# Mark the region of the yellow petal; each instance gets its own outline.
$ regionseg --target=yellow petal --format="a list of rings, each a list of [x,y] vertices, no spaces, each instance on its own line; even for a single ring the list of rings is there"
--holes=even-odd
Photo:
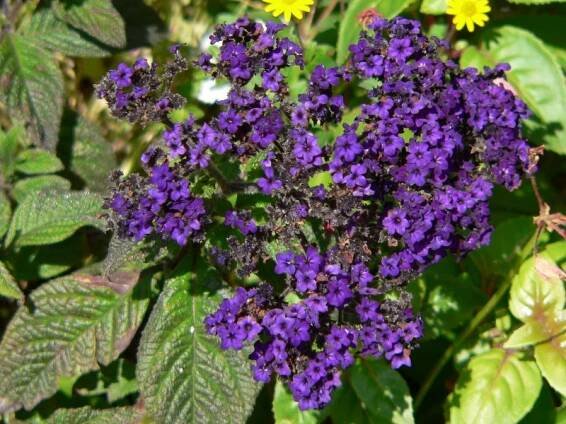
[[[275,10],[276,8],[276,6],[272,4],[271,4],[267,6],[266,6],[264,10],[269,13]]]
[[[466,20],[466,26],[469,32],[473,32],[474,30],[474,23],[472,19],[468,18]]]
[[[290,22],[291,18],[291,11],[288,9],[287,8],[284,12],[284,19],[287,23]]]
[[[303,18],[303,14],[300,10],[294,9],[292,11],[292,15],[296,17],[299,21],[300,20]]]
[[[458,19],[458,17],[454,18],[453,22],[456,28],[456,30],[460,30],[464,27],[465,23],[465,20],[463,19]]]

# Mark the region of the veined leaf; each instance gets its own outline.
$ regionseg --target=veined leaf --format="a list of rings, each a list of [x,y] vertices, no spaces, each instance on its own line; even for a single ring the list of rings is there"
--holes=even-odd
[[[54,243],[65,239],[70,236],[81,227],[89,225],[103,228],[102,222],[96,218],[102,207],[102,200],[100,196],[93,193],[83,192],[42,192],[35,196],[27,196],[15,211],[5,242],[6,247],[15,241],[17,246],[41,245]]]
[[[551,386],[563,396],[566,396],[566,325],[563,325],[562,332],[560,335],[553,337],[550,341],[535,346],[535,356],[536,362],[542,373]]]
[[[0,296],[2,296],[15,299],[19,299],[23,298],[23,294],[18,285],[10,273],[2,262],[0,262]]]
[[[58,139],[60,123],[63,109],[63,78],[60,70],[49,52],[35,43],[33,38],[29,38],[18,34],[5,34],[0,49],[0,99],[4,102],[11,117],[15,120],[25,122],[32,139],[41,146],[54,151]]]
[[[125,407],[106,409],[93,409],[89,406],[85,407],[72,409],[59,409],[55,411],[51,417],[47,420],[47,424],[138,424],[141,420],[142,414],[134,407]]]
[[[358,20],[361,13],[369,9],[376,9],[380,14],[386,18],[392,18],[396,16],[407,7],[411,4],[413,0],[398,0],[394,1],[386,0],[351,0],[348,4],[345,14],[339,29],[337,47],[337,56],[336,60],[338,64],[343,64],[347,59],[349,55],[349,46],[356,42],[362,29],[362,25]]]
[[[56,17],[51,9],[44,8],[36,11],[28,22],[18,29],[23,34],[33,39],[42,46],[48,49],[58,51],[68,56],[81,57],[102,57],[109,56],[111,48],[99,42],[95,39],[86,34],[74,29],[67,24]]]
[[[259,387],[252,379],[248,360],[243,352],[224,351],[220,349],[218,339],[206,334],[203,322],[206,315],[215,311],[222,297],[220,293],[211,294],[202,291],[202,285],[206,284],[207,276],[193,276],[186,261],[172,279],[168,280],[144,330],[138,352],[137,379],[146,409],[156,421],[170,424],[179,423],[243,423],[252,410]],[[213,283],[219,284],[214,275]]]
[[[514,331],[504,345],[504,348],[510,349],[513,348],[518,348],[539,343],[548,339],[549,338],[541,324],[535,321],[525,324]]]
[[[18,180],[14,186],[12,192],[13,197],[18,203],[22,203],[28,195],[37,195],[37,193],[47,190],[60,191],[64,192],[70,190],[71,186],[70,181],[58,175],[44,175],[40,176],[32,177]]]
[[[88,121],[79,115],[71,114],[65,114],[63,121],[62,135],[57,150],[58,155],[63,161],[67,168],[79,177],[87,188],[93,191],[102,192],[107,189],[108,176],[116,167],[117,163],[110,144],[104,139],[98,126]]]
[[[465,374],[461,376],[451,399],[450,412],[450,420],[451,424],[486,423],[511,424],[519,421],[530,410],[537,399],[542,386],[542,379],[534,361],[524,359],[521,352],[506,351],[502,349],[493,349],[472,359],[466,369]]]
[[[96,39],[107,45],[118,48],[126,47],[126,38],[125,25],[121,16],[113,5],[111,0],[55,0],[53,4],[53,9],[57,17],[77,29],[85,32]]]
[[[101,277],[77,274],[52,281],[39,287],[30,296],[30,307],[25,305],[20,308],[8,326],[0,346],[0,374],[3,380],[0,389],[0,412],[12,411],[23,407],[29,410],[42,400],[56,393],[58,377],[76,375],[99,368],[99,364],[106,365],[113,361],[129,344],[142,320],[148,304],[146,293],[148,280],[132,289],[138,279],[138,274],[118,274],[108,279]]]
[[[281,381],[276,382],[273,403],[273,412],[276,424],[314,424],[318,423],[320,412],[316,410],[301,411],[297,403],[288,389],[284,385]]]
[[[36,174],[45,174],[54,173],[60,171],[64,168],[62,162],[53,154],[47,151],[39,149],[28,149],[23,151],[17,156],[15,166],[16,170],[25,174],[35,175]]]
[[[513,280],[510,295],[509,308],[516,318],[524,322],[534,320],[540,323],[548,321],[559,314],[563,309],[566,296],[562,276],[563,271],[557,266],[566,258],[566,241],[551,244],[535,258],[531,258],[523,263],[518,273]]]
[[[17,149],[25,130],[20,126],[14,126],[6,133],[0,130],[0,171],[5,180],[8,180],[15,170],[15,162]]]
[[[2,191],[0,191],[0,240],[5,235],[8,229],[10,224],[11,212],[11,208],[10,201]]]
[[[359,362],[350,369],[350,383],[355,393],[369,417],[369,423],[414,423],[411,395],[406,383],[401,376],[386,363],[382,361],[368,359]]]

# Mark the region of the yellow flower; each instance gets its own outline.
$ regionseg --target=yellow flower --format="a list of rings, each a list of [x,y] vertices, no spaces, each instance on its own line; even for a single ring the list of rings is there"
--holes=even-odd
[[[485,14],[491,10],[488,0],[448,0],[447,14],[454,15],[453,22],[457,30],[461,30],[465,25],[470,32],[474,32],[474,24],[475,24],[481,27],[488,21],[488,16]]]
[[[264,0],[262,1],[269,4],[265,8],[265,12],[271,13],[275,18],[283,14],[286,22],[290,21],[292,16],[299,20],[303,19],[304,12],[310,12],[310,6],[312,6],[314,2],[313,0]]]

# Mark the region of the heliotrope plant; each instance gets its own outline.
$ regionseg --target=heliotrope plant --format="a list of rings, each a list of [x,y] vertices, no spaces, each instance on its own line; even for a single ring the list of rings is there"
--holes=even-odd
[[[190,66],[177,47],[172,49],[174,60],[161,69],[141,58],[131,67],[123,64],[108,74],[98,86],[98,94],[108,102],[114,115],[132,122],[163,121],[167,126],[161,142],[145,151],[142,160],[147,175],[113,176],[114,188],[106,203],[110,222],[121,236],[139,240],[150,238],[201,246],[214,266],[226,274],[235,271],[241,279],[269,268],[273,279],[237,288],[204,323],[209,333],[218,337],[221,348],[238,350],[253,344],[251,355],[253,378],[264,383],[276,375],[287,382],[301,409],[324,407],[340,382],[341,371],[351,365],[357,356],[383,357],[395,368],[411,365],[411,352],[423,334],[423,321],[411,311],[411,298],[404,288],[408,282],[448,254],[461,256],[490,242],[489,201],[495,183],[513,191],[535,167],[527,143],[521,136],[521,120],[529,116],[525,104],[497,82],[504,78],[504,64],[479,74],[475,69],[461,69],[453,61],[444,59],[448,46],[438,39],[425,37],[417,21],[399,18],[389,21],[375,17],[350,50],[352,55],[345,67],[314,66],[305,92],[292,97],[286,79],[289,68],[304,67],[303,51],[297,44],[279,35],[285,26],[271,22],[265,25],[243,18],[232,24],[220,25],[211,36],[211,44],[219,46],[218,55],[203,54],[194,64],[215,79],[227,80],[232,86],[217,115],[201,122],[189,117],[185,122],[171,123],[168,113],[184,104],[182,97],[171,92],[173,77]],[[218,216],[217,200],[199,194],[198,186],[204,175],[216,179],[225,199],[237,193],[262,197],[266,206],[261,221],[245,208],[232,208]],[[347,92],[364,90],[364,102],[345,118]],[[227,243],[215,243],[209,235],[219,222],[233,232]],[[219,163],[238,164],[243,171],[235,181],[225,178]],[[329,143],[323,143],[320,136],[339,127],[341,134]]]

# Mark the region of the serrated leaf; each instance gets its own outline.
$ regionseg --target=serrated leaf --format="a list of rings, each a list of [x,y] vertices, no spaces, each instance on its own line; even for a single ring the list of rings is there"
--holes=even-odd
[[[22,299],[24,295],[16,282],[8,270],[2,262],[0,262],[0,296],[6,297],[14,299]]]
[[[168,280],[143,332],[138,353],[137,379],[146,409],[156,421],[170,424],[179,423],[243,423],[252,410],[259,387],[252,379],[248,360],[243,352],[224,351],[219,348],[218,340],[205,332],[203,321],[207,314],[214,312],[222,298],[221,294],[205,291],[207,284],[218,284],[217,276],[208,277],[203,275],[196,276],[190,272],[189,263],[185,261],[174,277]]]
[[[542,379],[534,361],[524,359],[521,352],[507,351],[500,349],[492,349],[486,353],[473,358],[469,363],[464,374],[460,376],[450,403],[450,420],[451,424],[470,423],[489,423],[508,424],[515,423],[528,413],[537,399],[542,386]]]
[[[121,48],[126,46],[126,38],[125,25],[121,16],[113,5],[111,0],[55,0],[53,4],[53,9],[57,17],[66,22],[76,29],[83,31],[103,43],[116,48]]]
[[[26,178],[17,181],[12,190],[12,194],[15,200],[19,203],[23,202],[28,195],[37,195],[39,192],[47,190],[66,191],[70,190],[72,184],[66,179],[57,175],[43,175],[39,176]]]
[[[535,356],[536,362],[541,372],[551,386],[563,396],[566,396],[566,324],[562,329],[562,333],[549,341],[535,346]]]
[[[46,174],[58,172],[64,168],[62,163],[57,156],[45,150],[39,149],[26,149],[19,154],[16,159],[15,168],[16,170],[25,174],[35,175],[36,174]]]
[[[55,411],[51,417],[47,420],[47,424],[135,424],[139,423],[142,415],[135,407],[125,407],[106,409],[96,409],[86,406],[81,408],[67,409],[59,409]]]
[[[4,102],[11,117],[16,121],[22,121],[27,124],[28,132],[35,143],[47,149],[54,150],[58,139],[60,123],[63,109],[63,94],[64,90],[62,74],[51,54],[42,47],[36,44],[33,39],[17,34],[4,34],[3,40],[0,46],[0,99]]]
[[[566,257],[566,241],[551,244],[535,258],[531,258],[524,262],[513,280],[510,293],[509,307],[514,316],[525,323],[532,319],[539,322],[550,321],[552,317],[556,317],[563,309],[566,296],[563,282],[561,281],[560,268],[557,268],[555,276],[550,271],[541,269],[541,260],[545,265],[562,262]]]
[[[301,411],[297,403],[293,398],[292,395],[282,382],[276,381],[273,403],[273,412],[276,424],[317,424],[321,413],[315,410]]]
[[[57,19],[52,10],[45,8],[36,11],[28,22],[18,29],[21,33],[35,40],[39,44],[45,48],[52,50],[58,51],[68,56],[79,57],[105,57],[111,54],[111,48],[99,42],[87,34],[81,32],[74,29],[61,20]]]
[[[412,0],[398,0],[394,1],[386,0],[353,0],[349,2],[340,26],[338,34],[337,51],[337,55],[336,60],[338,64],[343,64],[347,59],[349,55],[349,46],[356,42],[362,29],[362,26],[358,19],[361,13],[366,10],[373,8],[377,10],[380,14],[386,18],[392,18],[396,16],[414,1]]]
[[[102,192],[108,188],[107,183],[109,174],[116,168],[117,164],[111,145],[104,139],[98,126],[88,121],[79,115],[71,114],[65,114],[63,121],[63,126],[61,140],[57,148],[58,155],[72,172],[81,179],[83,185],[93,191]]]
[[[566,126],[566,87],[565,78],[559,65],[555,58],[541,40],[531,33],[522,29],[511,26],[502,26],[498,28],[483,31],[481,35],[483,48],[465,52],[460,61],[462,66],[473,66],[481,68],[487,64],[494,66],[498,63],[507,63],[511,64],[511,69],[507,74],[507,78],[518,94],[543,123],[547,124],[556,131],[564,133]],[[547,147],[558,153],[566,154],[566,137],[559,136],[547,142]]]
[[[368,359],[359,362],[350,369],[350,383],[369,419],[368,423],[414,423],[411,395],[407,385],[403,378],[386,363],[381,360]]]
[[[113,361],[129,344],[142,320],[148,304],[146,293],[148,280],[144,280],[132,290],[139,276],[132,273],[126,285],[130,291],[120,294],[114,289],[112,280],[80,273],[63,278],[54,280],[39,287],[30,295],[30,305],[21,306],[9,324],[0,346],[0,375],[4,376],[0,390],[0,412],[16,410],[23,407],[29,410],[42,400],[56,393],[58,377],[79,374],[96,369]],[[126,281],[122,275],[120,281]]]
[[[6,233],[8,229],[10,224],[11,212],[11,205],[9,200],[4,193],[0,190],[0,241]]]
[[[5,240],[6,247],[15,241],[17,246],[43,245],[55,243],[63,240],[70,236],[79,228],[89,225],[104,229],[103,223],[97,218],[97,214],[101,212],[102,199],[99,195],[87,192],[41,192],[35,196],[27,196],[21,204],[17,207]]]
[[[420,12],[423,13],[433,15],[441,15],[446,13],[447,7],[447,0],[423,0],[420,7]]]

